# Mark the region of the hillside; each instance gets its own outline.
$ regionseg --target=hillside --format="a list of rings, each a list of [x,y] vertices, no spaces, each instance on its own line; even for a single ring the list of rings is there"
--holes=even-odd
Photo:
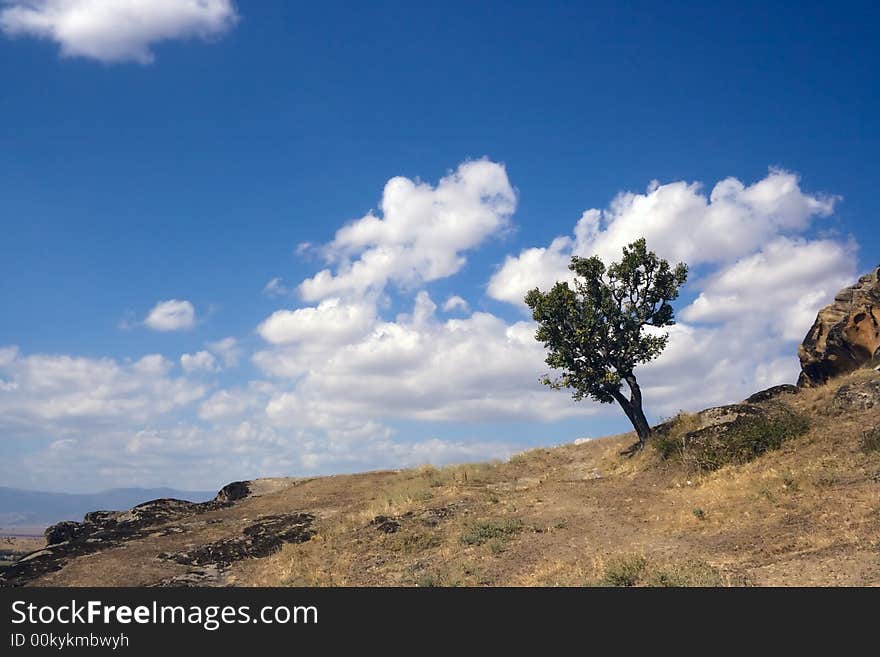
[[[207,504],[159,501],[121,515],[96,514],[80,539],[56,529],[58,545],[6,570],[6,584],[17,585],[492,585],[880,585],[880,439],[877,431],[880,373],[864,368],[817,387],[799,390],[788,386],[754,397],[752,403],[680,418],[660,428],[655,447],[628,459],[618,453],[634,439],[631,434],[527,452],[507,462],[305,479],[271,479],[235,484]],[[743,451],[725,456],[740,462],[705,471],[695,450],[717,451],[700,436],[717,436],[719,426],[728,427],[725,446],[750,433],[752,413],[769,427],[783,426],[781,446],[756,457]],[[104,539],[94,551],[82,549],[88,535]],[[798,418],[796,430],[787,435],[788,418]]]

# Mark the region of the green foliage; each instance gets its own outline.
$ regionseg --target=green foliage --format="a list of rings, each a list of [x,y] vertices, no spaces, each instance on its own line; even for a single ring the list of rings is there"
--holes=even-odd
[[[483,520],[472,523],[461,537],[461,543],[467,545],[481,545],[489,541],[502,540],[509,538],[522,530],[522,522],[517,519],[504,519],[496,518]]]
[[[711,471],[729,464],[741,464],[752,460],[771,450],[778,449],[785,441],[803,434],[809,430],[810,424],[807,418],[788,409],[772,415],[743,416],[726,425],[718,425],[685,432],[681,427],[689,427],[690,421],[685,421],[678,427],[674,422],[671,429],[657,434],[652,442],[662,459],[677,460],[694,470]]]
[[[687,279],[687,266],[681,263],[674,267],[647,250],[645,239],[639,239],[623,249],[623,259],[606,267],[597,255],[590,258],[573,257],[569,267],[576,275],[573,288],[566,282],[558,282],[549,292],[532,289],[524,298],[539,326],[536,337],[550,351],[545,363],[563,373],[556,379],[544,378],[543,383],[557,389],[569,387],[576,401],[588,396],[600,402],[611,403],[625,378],[631,375],[636,365],[650,361],[663,351],[669,334],[644,333],[643,326],[662,327],[674,324],[674,314],[670,302],[677,298],[679,289]]]
[[[602,579],[602,583],[607,586],[618,587],[632,587],[637,585],[642,578],[647,568],[647,561],[644,557],[637,555],[632,555],[618,558],[608,564],[605,569]]]
[[[671,564],[653,571],[645,579],[645,585],[653,587],[717,587],[723,585],[723,580],[719,572],[711,566],[703,562],[697,561],[689,561],[681,564]]]
[[[680,563],[652,564],[644,557],[639,555],[630,555],[617,558],[606,566],[600,584],[605,586],[620,587],[646,586],[651,587],[716,587],[723,585],[723,579],[716,569],[702,561],[688,561]]]
[[[681,411],[673,418],[663,425],[665,429],[656,431],[652,440],[653,447],[658,452],[662,459],[667,460],[682,456],[681,451],[684,444],[683,437],[689,433],[698,430],[701,426],[701,421],[698,414]]]
[[[706,518],[706,512],[701,508],[697,507],[692,510],[692,512],[695,517],[700,520],[705,520]]]

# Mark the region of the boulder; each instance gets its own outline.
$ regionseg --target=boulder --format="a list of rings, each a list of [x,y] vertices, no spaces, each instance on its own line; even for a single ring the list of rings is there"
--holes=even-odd
[[[867,365],[875,365],[880,351],[880,266],[872,272],[861,277],[857,283],[840,291],[832,303],[821,310],[798,350],[802,371],[798,383],[799,387],[810,387],[823,384],[833,377],[856,370]]]
[[[782,402],[770,399],[757,403],[743,403],[707,409],[695,414],[685,414],[654,428],[653,442],[663,460],[676,459],[692,470],[711,471],[729,464],[742,464],[780,447],[783,442],[807,431],[809,427],[808,421]]]
[[[237,501],[246,498],[251,494],[250,481],[237,481],[226,485],[218,492],[214,499],[215,502],[220,502],[224,503]]]
[[[766,389],[753,394],[745,400],[745,403],[753,404],[772,400],[782,395],[787,395],[796,394],[800,391],[798,387],[790,384],[781,384]]]
[[[62,521],[47,528],[44,533],[47,545],[55,545],[72,540],[84,534],[86,529],[83,523],[68,521]]]

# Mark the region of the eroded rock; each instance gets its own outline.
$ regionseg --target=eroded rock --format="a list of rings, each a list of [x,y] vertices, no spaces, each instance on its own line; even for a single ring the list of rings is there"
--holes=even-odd
[[[820,385],[837,376],[876,362],[880,348],[880,267],[861,277],[857,283],[840,291],[832,303],[821,310],[799,349],[802,371],[798,383],[802,388]]]

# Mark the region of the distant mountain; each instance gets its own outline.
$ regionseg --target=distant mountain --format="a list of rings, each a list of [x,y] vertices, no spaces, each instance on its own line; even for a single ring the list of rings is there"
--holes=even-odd
[[[118,488],[91,494],[73,494],[46,492],[0,487],[0,527],[10,528],[19,527],[44,527],[63,520],[81,521],[85,513],[97,510],[125,510],[146,501],[159,498],[175,498],[195,502],[207,501],[215,496],[216,492],[196,491],[184,491],[168,488]]]

